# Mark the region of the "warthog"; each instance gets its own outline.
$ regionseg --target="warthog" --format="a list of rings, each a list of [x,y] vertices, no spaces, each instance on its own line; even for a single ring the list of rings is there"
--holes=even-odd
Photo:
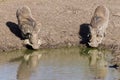
[[[91,36],[89,44],[88,42],[89,46],[94,47],[98,47],[98,45],[102,43],[103,38],[105,37],[106,29],[108,25],[109,17],[109,10],[104,6],[98,6],[95,10],[95,11],[90,23],[90,28]]]
[[[21,34],[24,39],[24,43],[25,45],[29,45],[32,46],[33,49],[39,49],[39,47],[41,43],[38,37],[38,35],[40,31],[40,29],[37,25],[35,20],[32,15],[30,8],[26,6],[22,6],[24,7],[19,8],[16,13],[16,16],[18,20],[19,29],[21,30]]]

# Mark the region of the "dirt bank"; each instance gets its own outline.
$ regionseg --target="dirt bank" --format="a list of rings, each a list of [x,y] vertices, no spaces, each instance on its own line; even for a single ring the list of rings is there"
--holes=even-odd
[[[43,43],[42,42],[42,47],[56,46],[71,45],[79,45],[79,43],[81,40],[79,37],[80,25],[87,24],[89,23],[95,8],[99,5],[105,5],[109,8],[110,12],[110,17],[109,26],[107,29],[107,34],[105,39],[103,42],[103,44],[108,45],[119,45],[120,43],[120,38],[119,34],[120,26],[119,28],[120,22],[119,20],[120,18],[118,15],[120,15],[120,0],[115,0],[117,1],[111,0],[33,0],[19,0],[21,1],[15,0],[0,0],[0,51],[13,50],[24,48],[22,44],[22,40],[20,38],[19,32],[17,29],[17,20],[15,15],[16,13],[17,8],[22,7],[20,6],[26,5],[30,7],[33,15],[35,18],[38,24],[41,22],[42,24],[41,31],[39,35]]]

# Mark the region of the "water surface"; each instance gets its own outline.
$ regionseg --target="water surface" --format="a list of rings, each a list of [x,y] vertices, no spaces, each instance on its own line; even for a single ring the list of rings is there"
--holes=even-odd
[[[36,51],[27,50],[21,51],[16,51],[5,53],[1,53],[0,56],[0,80],[119,80],[120,78],[119,76],[120,74],[116,69],[110,68],[109,68],[111,57],[110,52],[105,50],[91,49],[87,49],[76,47],[72,47],[74,48],[70,48],[52,49],[48,49]]]

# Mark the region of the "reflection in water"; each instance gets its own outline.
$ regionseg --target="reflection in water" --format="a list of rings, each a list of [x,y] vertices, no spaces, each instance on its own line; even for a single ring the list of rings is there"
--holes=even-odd
[[[106,64],[108,64],[106,60],[106,54],[99,50],[95,49],[91,50],[88,51],[88,52],[90,55],[89,60],[90,58],[89,62],[90,60],[90,67],[91,71],[95,73],[96,75],[96,77],[94,78],[99,79],[105,80],[104,79],[106,78],[108,71],[108,65]]]
[[[7,54],[0,54],[0,80],[115,80],[119,80],[120,78],[119,76],[120,74],[117,70],[118,69],[110,68],[109,68],[111,57],[111,55],[107,54],[111,52],[106,51],[101,51],[97,49],[88,49],[77,47],[74,47],[70,48],[52,49],[42,49],[39,51],[34,51],[26,50],[25,53],[23,49],[23,51],[19,51],[11,52]],[[16,75],[17,75],[17,79],[16,79]],[[40,65],[39,63],[40,60]],[[41,57],[42,55],[42,59]]]
[[[17,79],[20,80],[30,80],[30,77],[31,75],[35,70],[39,62],[40,57],[41,59],[42,54],[41,54],[37,51],[33,51],[32,53],[26,54],[24,55],[21,63],[19,66],[17,73]]]

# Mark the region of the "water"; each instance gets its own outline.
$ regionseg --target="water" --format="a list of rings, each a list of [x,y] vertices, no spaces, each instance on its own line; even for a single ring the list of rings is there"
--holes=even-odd
[[[7,53],[1,53],[0,56],[0,80],[120,80],[120,76],[119,78],[120,73],[116,69],[110,68],[109,67],[109,61],[111,60],[111,56],[109,51],[94,49],[87,49],[75,47],[71,48],[67,48],[55,49],[50,49],[35,51],[26,50],[24,51],[15,51]]]

